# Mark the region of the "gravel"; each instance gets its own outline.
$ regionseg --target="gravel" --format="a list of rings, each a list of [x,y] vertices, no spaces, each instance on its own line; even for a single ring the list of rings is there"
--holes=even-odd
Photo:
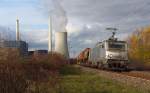
[[[102,77],[117,81],[118,82],[120,82],[129,86],[132,86],[136,88],[140,91],[146,91],[143,93],[150,93],[150,80],[141,78],[142,77],[138,77],[132,76],[130,74],[130,76],[126,74],[123,74],[114,72],[106,71],[95,69],[90,68],[86,67],[81,67],[82,70],[88,72],[92,72],[96,73]]]

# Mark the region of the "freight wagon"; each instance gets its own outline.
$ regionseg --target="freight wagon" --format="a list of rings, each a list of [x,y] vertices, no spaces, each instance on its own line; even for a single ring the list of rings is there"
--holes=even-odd
[[[91,49],[89,48],[87,48],[81,52],[78,56],[77,59],[77,63],[80,64],[86,64],[86,62],[88,62],[89,57],[89,53]]]

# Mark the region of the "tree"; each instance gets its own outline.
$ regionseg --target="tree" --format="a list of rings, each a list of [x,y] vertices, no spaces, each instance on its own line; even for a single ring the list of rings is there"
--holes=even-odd
[[[144,28],[140,30],[135,31],[131,36],[130,35],[128,39],[129,49],[129,57],[132,62],[138,62],[146,64],[150,64],[150,27],[145,27],[147,28]]]

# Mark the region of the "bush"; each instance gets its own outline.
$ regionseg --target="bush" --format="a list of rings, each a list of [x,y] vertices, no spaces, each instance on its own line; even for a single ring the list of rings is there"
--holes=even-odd
[[[40,63],[43,67],[44,68],[50,70],[54,70],[52,71],[57,70],[58,70],[63,66],[66,64],[67,64],[68,61],[61,55],[56,53],[52,53],[48,55],[45,55],[41,56],[43,55],[38,56],[34,56],[30,61],[30,63],[35,63],[33,62]]]
[[[45,55],[33,56],[33,58],[27,62],[23,64],[23,67],[25,71],[25,75],[26,77],[30,82],[30,87],[29,91],[32,91],[32,93],[49,93],[50,91],[54,91],[55,88],[56,89],[59,83],[59,71],[60,71],[62,67],[66,65],[67,61],[64,57],[58,54],[54,53],[53,54]]]
[[[13,62],[14,63],[6,62],[4,63],[0,63],[0,93],[26,93],[26,89],[28,88],[28,84],[24,76],[23,71],[21,64]]]
[[[48,55],[43,55],[33,56],[32,58],[28,59],[24,59],[21,57],[17,55],[13,55],[11,56],[9,52],[8,54],[10,55],[5,57],[8,57],[4,59],[0,59],[0,93],[45,93],[56,92],[59,86],[60,77],[59,76],[61,70],[64,71],[64,69],[68,69],[68,64],[67,66],[68,61],[62,56],[56,53],[52,53]],[[13,54],[14,51],[10,53]]]
[[[49,76],[49,75],[48,71],[43,68],[41,63],[31,63],[27,62],[29,63],[24,63],[23,66],[25,76],[27,80],[38,82],[39,81],[43,82],[47,80],[48,80]]]

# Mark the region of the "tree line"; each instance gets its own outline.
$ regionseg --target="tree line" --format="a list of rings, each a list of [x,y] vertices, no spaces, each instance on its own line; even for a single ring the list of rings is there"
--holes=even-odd
[[[131,62],[134,62],[143,64],[148,66],[149,65],[150,67],[150,27],[146,27],[144,28],[143,28],[139,30],[134,31],[132,34],[133,35],[130,35],[127,41],[129,46],[129,57]]]

